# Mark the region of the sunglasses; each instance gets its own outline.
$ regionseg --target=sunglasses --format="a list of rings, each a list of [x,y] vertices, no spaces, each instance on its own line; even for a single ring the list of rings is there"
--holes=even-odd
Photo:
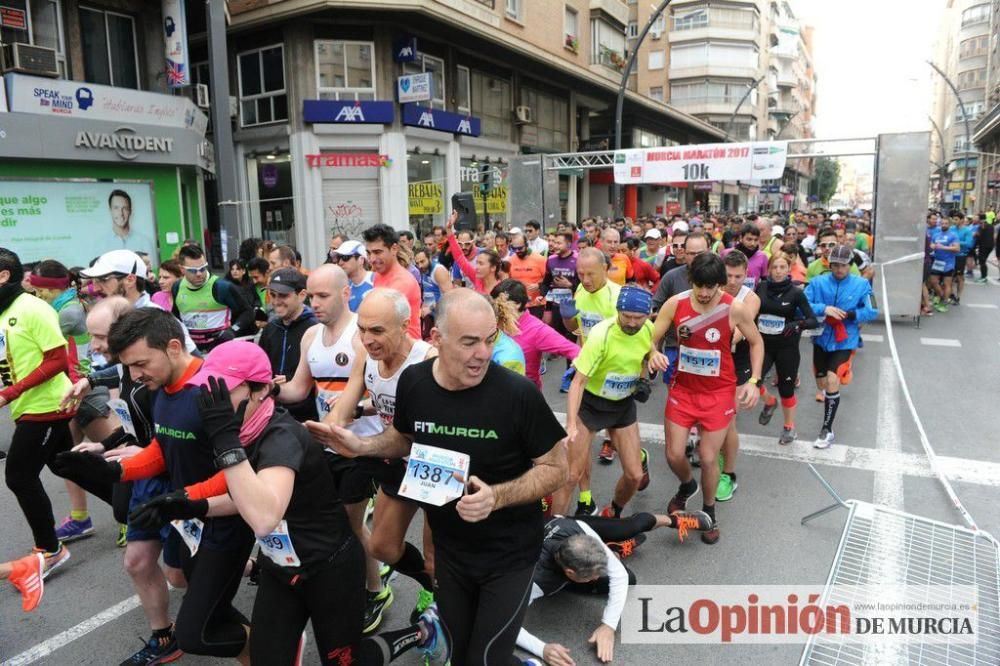
[[[197,267],[185,267],[184,269],[187,273],[196,274],[205,272],[209,269],[209,265],[210,264],[206,263],[202,265]]]
[[[513,252],[518,252],[522,251],[526,249],[526,246],[522,245],[520,246],[511,246],[511,250],[515,251]]]
[[[122,279],[126,276],[123,274],[113,273],[111,274],[94,278],[94,281],[100,284],[103,284],[113,279]]]
[[[359,255],[354,254],[345,256],[337,254],[334,258],[336,263],[344,263],[353,259],[357,258]]]
[[[819,244],[819,247],[826,248],[832,248],[837,246],[837,242],[830,242],[826,243],[823,243]]]
[[[671,248],[672,247],[674,249],[682,249],[684,248],[684,244],[683,243],[679,243],[677,244],[672,244]]]

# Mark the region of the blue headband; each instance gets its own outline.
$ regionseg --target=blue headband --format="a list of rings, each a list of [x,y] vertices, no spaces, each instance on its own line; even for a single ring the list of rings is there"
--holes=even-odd
[[[622,287],[616,306],[618,311],[634,312],[649,315],[652,310],[652,296],[649,292],[637,287]]]

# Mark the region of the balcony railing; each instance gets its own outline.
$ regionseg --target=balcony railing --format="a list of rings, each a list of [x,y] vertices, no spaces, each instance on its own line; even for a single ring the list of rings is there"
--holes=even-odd
[[[719,19],[714,20],[708,19],[699,20],[679,19],[673,19],[671,29],[673,31],[678,31],[693,30],[707,28],[713,28],[735,30],[758,31],[758,24],[751,22],[727,21]]]
[[[623,71],[626,63],[625,58],[623,54],[610,48],[604,46],[600,46],[597,52],[593,54],[591,58],[591,64],[597,64],[602,65],[617,72]]]
[[[730,105],[735,106],[741,100],[742,95],[738,96],[703,96],[680,98],[672,97],[670,102],[672,106],[681,107],[699,106],[710,104]],[[750,105],[745,105],[748,109]]]

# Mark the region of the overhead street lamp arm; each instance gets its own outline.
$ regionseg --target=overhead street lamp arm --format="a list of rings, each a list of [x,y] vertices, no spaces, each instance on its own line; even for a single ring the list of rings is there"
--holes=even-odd
[[[933,68],[942,78],[949,87],[955,96],[962,111],[964,124],[966,141],[964,162],[966,175],[968,171],[968,154],[972,152],[972,147],[970,127],[970,121],[966,106],[959,93],[958,89],[946,74],[932,60],[926,60],[927,64]],[[966,191],[963,184],[961,192],[962,199],[961,203],[963,215],[965,210]]]
[[[634,67],[639,50],[652,26],[661,15],[672,0],[662,0],[639,35],[624,68],[617,97],[614,132],[615,136],[615,151],[621,150],[622,144],[622,130],[624,98],[628,80]],[[622,213],[621,188],[620,184],[615,184],[615,194],[614,199],[615,217],[621,217]]]
[[[763,80],[766,77],[762,75],[754,80],[748,88],[731,115],[727,125],[725,136],[725,140],[728,141],[730,137],[732,126],[741,107],[751,94]]]

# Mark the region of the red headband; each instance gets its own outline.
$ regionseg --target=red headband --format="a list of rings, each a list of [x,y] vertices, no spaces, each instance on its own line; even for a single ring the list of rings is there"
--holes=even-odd
[[[56,289],[67,289],[71,284],[71,279],[68,277],[63,278],[51,277],[43,277],[33,273],[29,275],[29,282],[34,287]]]

